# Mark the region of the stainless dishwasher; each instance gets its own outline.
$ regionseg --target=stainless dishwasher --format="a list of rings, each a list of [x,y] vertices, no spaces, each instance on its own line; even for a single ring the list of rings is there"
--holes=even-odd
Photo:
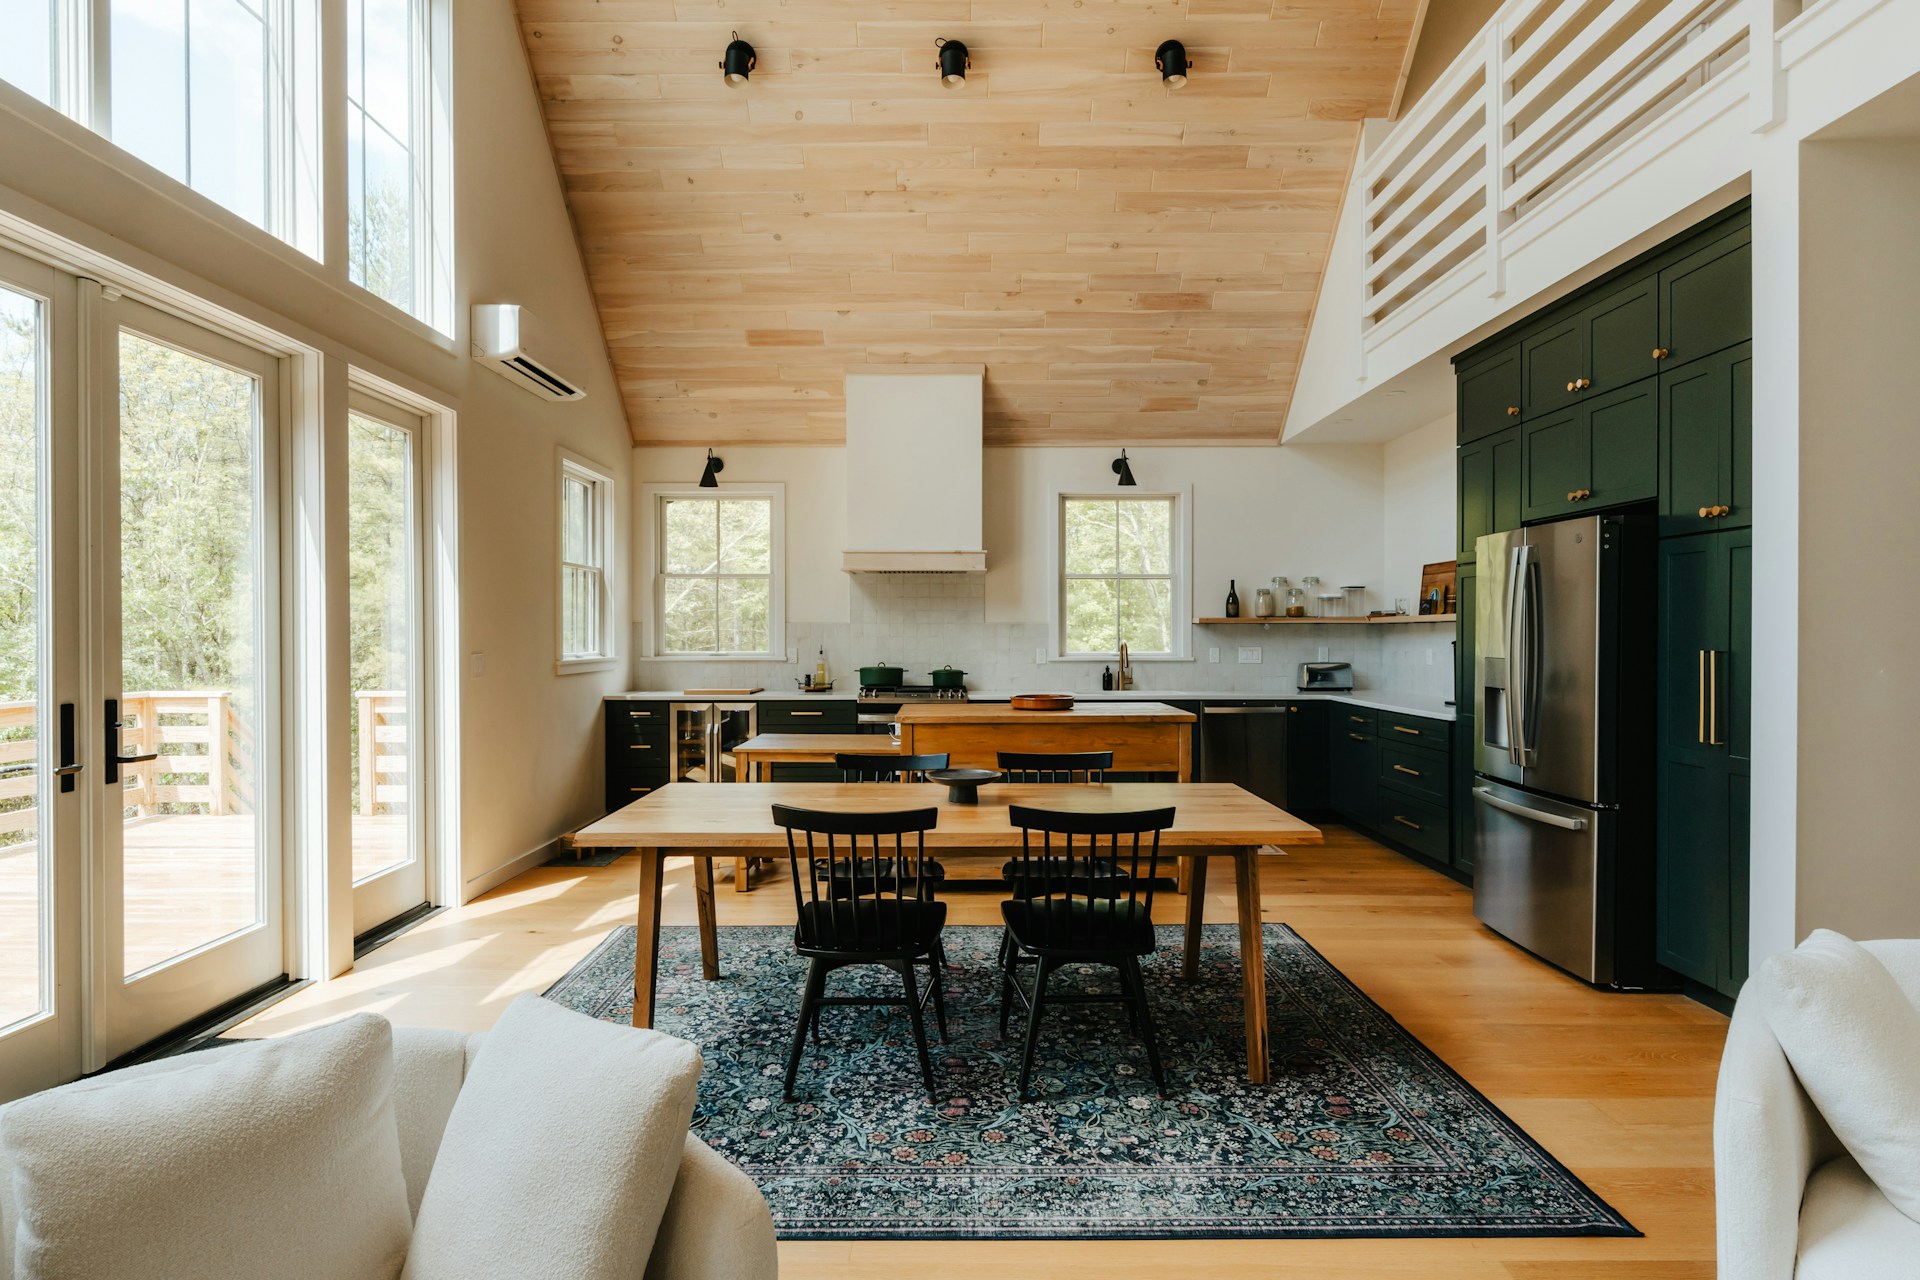
[[[1200,719],[1200,773],[1202,782],[1233,783],[1281,808],[1287,808],[1288,744],[1288,707],[1284,705],[1224,705],[1204,705]]]

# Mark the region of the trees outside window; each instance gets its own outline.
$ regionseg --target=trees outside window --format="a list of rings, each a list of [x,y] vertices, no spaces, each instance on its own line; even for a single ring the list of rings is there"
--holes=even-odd
[[[657,499],[658,620],[655,650],[668,655],[772,656],[783,639],[775,634],[775,503],[771,496],[710,497],[663,495]]]
[[[1063,656],[1112,656],[1124,642],[1132,655],[1177,656],[1179,626],[1176,500],[1172,495],[1116,498],[1062,496],[1060,532],[1060,651]]]

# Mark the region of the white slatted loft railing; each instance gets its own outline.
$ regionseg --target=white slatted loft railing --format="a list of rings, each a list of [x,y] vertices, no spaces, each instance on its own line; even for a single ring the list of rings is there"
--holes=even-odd
[[[1715,83],[1746,72],[1749,51],[1759,39],[1771,41],[1781,15],[1771,0],[1508,0],[1407,116],[1395,124],[1362,161],[1356,186],[1363,203],[1362,328],[1368,346],[1392,331],[1392,322],[1442,286],[1477,272],[1499,293],[1501,241],[1533,211]]]

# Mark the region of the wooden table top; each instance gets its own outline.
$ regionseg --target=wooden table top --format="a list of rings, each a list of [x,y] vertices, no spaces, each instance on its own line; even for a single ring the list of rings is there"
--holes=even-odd
[[[899,740],[883,734],[767,733],[748,738],[729,749],[734,753],[770,756],[789,754],[899,754],[900,748]]]
[[[1066,711],[1033,711],[1016,709],[1007,704],[929,702],[904,704],[896,715],[896,721],[902,724],[952,723],[972,724],[1027,723],[1044,721],[1087,720],[1109,723],[1190,723],[1198,720],[1194,714],[1163,703],[1148,702],[1138,703],[1083,702]]]
[[[584,847],[785,849],[786,832],[771,821],[772,804],[867,813],[936,806],[940,825],[925,834],[929,848],[1006,848],[1018,846],[1022,833],[1009,822],[1010,804],[1075,811],[1112,812],[1175,806],[1175,824],[1162,838],[1163,844],[1182,848],[1320,844],[1320,830],[1233,784],[1137,783],[1086,785],[996,783],[981,788],[977,806],[948,804],[946,787],[934,784],[738,783],[724,785],[672,783],[580,830],[573,841]]]

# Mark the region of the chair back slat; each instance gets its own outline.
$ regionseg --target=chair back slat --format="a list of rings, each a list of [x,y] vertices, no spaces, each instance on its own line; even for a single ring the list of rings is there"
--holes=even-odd
[[[814,942],[836,950],[859,951],[875,941],[874,931],[882,927],[883,905],[923,897],[926,881],[925,832],[937,826],[938,810],[932,807],[875,813],[814,810],[777,804],[772,807],[773,822],[785,830],[798,917],[824,921],[824,934]],[[891,853],[882,843],[891,836]]]
[[[1106,813],[1069,812],[1014,805],[1009,810],[1010,822],[1023,832],[1016,877],[1032,911],[1047,917],[1049,931],[1065,945],[1092,938],[1097,910],[1118,911],[1152,913],[1161,833],[1174,825],[1175,808]],[[1102,881],[1095,873],[1102,858],[1125,874]]]
[[[997,754],[997,766],[1008,782],[1045,784],[1102,783],[1113,764],[1113,753],[1109,751],[1067,752],[1020,752],[1002,751]]]
[[[949,768],[949,757],[946,753],[912,755],[876,753],[840,753],[835,756],[835,763],[845,783],[923,781],[925,771]]]

